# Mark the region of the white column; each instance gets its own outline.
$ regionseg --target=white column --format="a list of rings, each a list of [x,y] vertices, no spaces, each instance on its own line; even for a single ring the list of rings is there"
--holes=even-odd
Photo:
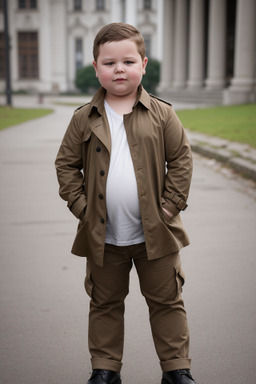
[[[51,59],[52,73],[52,89],[54,92],[65,91],[67,90],[67,38],[66,9],[66,0],[51,0],[50,5],[51,40],[51,53],[52,61]]]
[[[111,0],[111,22],[122,22],[122,3],[121,5],[122,0]]]
[[[173,88],[184,88],[186,84],[187,76],[187,0],[176,0],[175,9],[175,31],[174,35],[175,39],[174,48],[174,77]]]
[[[209,17],[209,29],[208,52],[208,70],[206,84],[208,89],[222,89],[225,85],[225,78],[226,48],[226,1],[222,0],[210,0]]]
[[[125,0],[125,22],[132,25],[136,27],[136,19],[137,5],[137,1],[135,0]]]
[[[162,55],[160,82],[158,89],[158,92],[165,92],[170,90],[171,85],[173,77],[174,57],[173,53],[174,47],[173,40],[174,32],[174,0],[164,0],[163,7],[163,21],[161,25],[163,28],[163,57]]]
[[[189,50],[189,65],[188,88],[199,88],[203,86],[204,76],[204,13],[204,0],[191,0],[190,17]]]
[[[163,17],[164,13],[163,8],[164,4],[163,3],[164,0],[158,0],[157,5],[157,51],[156,58],[160,61],[162,61],[163,49],[163,43],[162,45],[163,39],[163,27],[162,29],[163,21]]]
[[[234,78],[233,77],[231,88],[235,88],[247,91],[252,89],[255,84],[255,69],[256,39],[256,22],[255,24],[256,16],[256,0],[238,0],[237,6],[237,10],[235,50],[235,55]]]
[[[40,4],[40,22],[39,45],[39,60],[40,86],[40,92],[51,92],[51,51],[49,48],[51,44],[51,35],[50,30],[51,32],[50,17],[50,0],[46,0]]]

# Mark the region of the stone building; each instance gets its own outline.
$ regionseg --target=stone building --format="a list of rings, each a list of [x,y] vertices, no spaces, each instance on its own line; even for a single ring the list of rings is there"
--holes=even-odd
[[[12,87],[14,91],[24,90],[42,92],[66,92],[75,90],[74,80],[78,69],[93,62],[92,50],[93,40],[98,30],[107,23],[121,21],[136,25],[140,30],[145,38],[148,55],[161,61],[161,25],[162,9],[159,5],[163,1],[127,0],[8,0],[9,32],[11,43],[11,71]],[[0,0],[0,91],[5,91],[4,44],[3,0]]]
[[[224,104],[256,102],[256,0],[8,0],[9,22],[9,32],[11,43],[11,74],[13,91],[24,90],[42,92],[66,92],[75,90],[74,81],[77,69],[92,62],[92,46],[94,37],[99,28],[110,22],[123,21],[135,25],[142,33],[146,42],[147,56],[161,60],[161,79],[158,89],[160,95],[170,100],[197,101]],[[4,92],[5,88],[3,4],[3,0],[0,0],[0,91]]]
[[[227,104],[244,103],[256,101],[256,0],[164,0],[163,9],[163,52],[161,82],[159,86],[159,93],[168,98],[219,103]]]

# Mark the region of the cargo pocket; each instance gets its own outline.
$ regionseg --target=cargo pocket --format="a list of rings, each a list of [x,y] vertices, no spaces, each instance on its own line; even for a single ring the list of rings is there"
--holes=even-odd
[[[86,274],[85,278],[84,283],[85,290],[88,295],[88,296],[92,298],[93,287],[93,283],[91,277],[91,272],[90,267],[87,261],[86,268]]]
[[[176,278],[176,296],[175,300],[177,300],[181,294],[183,289],[183,286],[185,282],[185,275],[180,266],[175,266]]]

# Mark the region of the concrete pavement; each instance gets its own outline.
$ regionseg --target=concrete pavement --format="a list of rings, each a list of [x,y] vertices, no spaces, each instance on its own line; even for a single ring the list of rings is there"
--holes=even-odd
[[[70,384],[86,383],[90,369],[89,355],[87,349],[87,317],[89,301],[83,289],[84,259],[70,255],[70,249],[76,229],[77,221],[68,211],[64,202],[59,198],[54,166],[54,159],[74,107],[55,106],[56,110],[54,114],[0,131],[0,202],[1,206],[0,225],[1,236],[0,249],[0,299],[1,315],[0,320],[1,340],[0,363],[0,382],[4,384]],[[255,274],[256,189],[253,181],[242,178],[237,174],[215,162],[195,154],[195,167],[188,209],[181,215],[191,239],[191,245],[182,251],[183,267],[187,277],[184,293],[191,335],[192,372],[199,384],[255,384],[256,335]],[[123,384],[160,384],[161,373],[151,337],[146,305],[140,293],[136,272],[132,270],[130,292],[126,302],[126,332],[123,371]]]

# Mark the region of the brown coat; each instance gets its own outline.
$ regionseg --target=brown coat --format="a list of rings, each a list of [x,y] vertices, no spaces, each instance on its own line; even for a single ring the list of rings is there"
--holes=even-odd
[[[191,150],[183,127],[171,105],[148,94],[140,85],[132,114],[124,115],[124,123],[136,177],[142,222],[146,245],[148,260],[156,259],[178,251],[189,243],[180,218],[179,211],[185,209],[188,196],[192,172],[192,159]],[[101,267],[103,263],[107,214],[105,194],[110,160],[111,140],[107,118],[104,107],[104,100],[105,90],[100,88],[90,103],[76,110],[66,131],[55,162],[60,189],[60,196],[66,201],[70,210],[79,220],[77,233],[72,249],[72,253],[81,256],[91,258]],[[174,218],[170,218],[163,213],[162,206],[174,214]]]

